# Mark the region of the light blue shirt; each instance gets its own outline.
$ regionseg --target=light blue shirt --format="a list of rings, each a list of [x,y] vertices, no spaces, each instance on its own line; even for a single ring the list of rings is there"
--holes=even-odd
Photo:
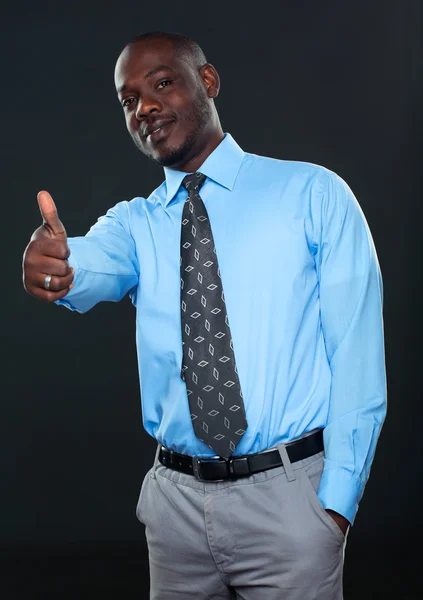
[[[208,176],[200,192],[210,217],[248,426],[233,456],[262,451],[301,436],[316,428],[324,428],[325,463],[318,494],[322,506],[339,512],[353,524],[369,473],[387,406],[383,319],[383,293],[380,267],[369,227],[359,204],[348,185],[334,172],[311,163],[273,159],[244,152],[228,134],[198,170]],[[136,309],[136,332],[143,421],[146,431],[163,445],[178,452],[205,457],[216,454],[193,433],[185,381],[181,380],[182,344],[180,301],[180,252],[181,218],[187,191],[180,185],[186,173],[165,168],[165,180],[148,198],[140,197],[118,203],[90,229],[86,236],[69,238],[70,264],[75,270],[74,288],[59,303],[83,314],[101,301],[120,301],[128,292]]]

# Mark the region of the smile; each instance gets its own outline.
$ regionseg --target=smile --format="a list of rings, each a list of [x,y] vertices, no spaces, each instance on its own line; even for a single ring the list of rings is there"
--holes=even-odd
[[[170,129],[174,122],[175,121],[171,121],[169,122],[164,124],[158,127],[151,132],[146,136],[146,141],[149,142],[156,142],[163,139],[169,132]]]

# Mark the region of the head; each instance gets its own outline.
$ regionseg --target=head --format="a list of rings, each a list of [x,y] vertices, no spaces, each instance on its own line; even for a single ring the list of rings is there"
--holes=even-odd
[[[207,60],[203,52],[196,42],[179,34],[154,32],[141,35],[124,47],[117,61],[115,69],[115,86],[125,117],[127,128],[137,147],[146,155],[160,165],[189,172],[194,170],[221,141],[223,134],[213,99],[219,94],[220,83],[217,71]]]

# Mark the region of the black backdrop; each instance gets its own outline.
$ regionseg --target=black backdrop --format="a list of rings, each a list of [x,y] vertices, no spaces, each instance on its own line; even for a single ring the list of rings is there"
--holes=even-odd
[[[419,1],[305,0],[256,3],[250,9],[245,2],[107,2],[35,3],[25,1],[3,10],[1,21],[2,68],[1,153],[3,191],[2,348],[0,545],[4,598],[87,598],[102,590],[103,598],[148,598],[148,566],[143,527],[136,521],[135,508],[141,482],[154,457],[155,442],[142,428],[134,327],[135,311],[127,298],[119,304],[102,303],[84,316],[37,301],[25,293],[21,281],[21,256],[33,230],[41,223],[35,195],[41,188],[51,191],[69,235],[83,235],[101,214],[119,201],[150,193],[162,180],[162,170],[139,154],[127,133],[113,86],[113,66],[122,46],[137,33],[157,29],[181,32],[196,38],[221,75],[222,88],[217,103],[223,125],[246,151],[275,157],[314,162],[334,170],[350,184],[366,216],[377,248],[384,284],[384,309],[388,390],[388,412],[368,484],[346,549],[345,598],[417,598],[419,537],[422,533],[422,437],[419,431],[422,414],[419,334],[421,330],[420,187],[421,101],[420,12]]]

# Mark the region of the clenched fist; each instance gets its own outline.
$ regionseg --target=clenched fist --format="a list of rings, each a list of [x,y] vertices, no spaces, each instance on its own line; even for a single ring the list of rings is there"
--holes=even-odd
[[[73,286],[72,283],[74,275],[67,261],[70,254],[65,228],[59,219],[55,204],[50,194],[46,191],[40,191],[37,198],[43,220],[43,224],[32,234],[30,242],[25,250],[23,258],[23,282],[25,290],[32,295],[47,302],[53,302],[64,297]],[[49,290],[45,289],[45,283],[46,275],[51,275]]]

